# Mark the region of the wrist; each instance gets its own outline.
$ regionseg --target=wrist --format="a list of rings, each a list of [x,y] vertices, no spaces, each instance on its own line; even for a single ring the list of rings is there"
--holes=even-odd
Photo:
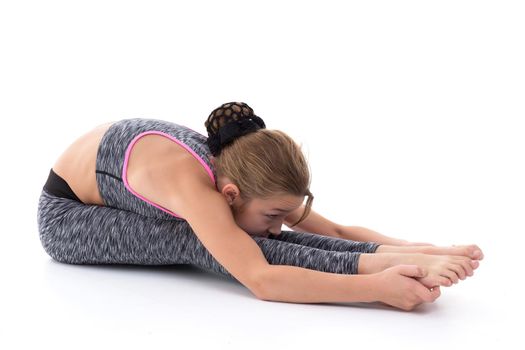
[[[344,297],[347,302],[362,302],[369,303],[379,301],[381,300],[382,289],[380,280],[376,274],[372,274],[362,275],[359,274],[355,275],[341,275],[346,280],[345,284]]]
[[[366,277],[367,294],[366,295],[365,302],[382,302],[382,295],[384,288],[382,285],[381,280],[377,272],[373,274],[363,275],[363,277]]]

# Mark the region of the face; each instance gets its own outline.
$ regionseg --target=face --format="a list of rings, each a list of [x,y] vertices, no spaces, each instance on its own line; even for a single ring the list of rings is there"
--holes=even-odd
[[[267,199],[253,199],[248,202],[243,201],[238,194],[238,187],[231,183],[226,185],[222,188],[222,192],[231,205],[233,215],[238,226],[251,235],[258,236],[268,237],[269,234],[277,235],[281,232],[281,228],[287,215],[301,206],[305,196],[283,195],[277,196]]]
[[[266,200],[258,199],[254,199],[245,205],[241,212],[234,207],[233,212],[236,223],[244,230],[251,235],[267,237],[270,234],[277,235],[281,232],[281,228],[287,215],[301,206],[304,198],[290,195],[284,195],[282,196],[276,196]]]

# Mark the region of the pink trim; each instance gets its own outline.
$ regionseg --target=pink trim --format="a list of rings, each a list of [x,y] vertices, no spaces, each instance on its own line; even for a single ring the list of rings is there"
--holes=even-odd
[[[135,136],[128,146],[125,153],[125,158],[122,171],[122,176],[123,182],[127,190],[137,197],[169,214],[179,218],[184,219],[183,218],[169,210],[147,199],[132,189],[128,182],[127,177],[127,171],[129,159],[130,154],[133,147],[138,140],[142,137],[151,134],[161,135],[170,139],[186,149],[189,152],[202,164],[213,182],[214,183],[216,182],[212,171],[202,158],[192,149],[190,147],[174,137],[166,133],[159,131],[146,131]]]

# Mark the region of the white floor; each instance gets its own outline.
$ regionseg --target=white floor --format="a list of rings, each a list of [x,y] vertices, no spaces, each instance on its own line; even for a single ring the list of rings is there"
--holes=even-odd
[[[18,257],[2,262],[4,282],[2,301],[2,343],[11,345],[2,348],[24,348],[36,343],[43,349],[69,349],[73,343],[75,348],[86,349],[115,347],[119,348],[168,347],[207,345],[221,349],[283,347],[352,346],[402,348],[414,348],[418,346],[433,349],[443,348],[446,343],[455,347],[478,346],[516,348],[516,342],[520,342],[518,319],[523,313],[522,294],[513,280],[520,277],[512,274],[509,267],[518,263],[518,259],[506,259],[506,249],[485,249],[486,259],[473,277],[449,288],[443,288],[442,296],[433,304],[425,304],[413,312],[400,311],[377,304],[297,304],[260,301],[240,284],[188,265],[161,267],[129,266],[84,266],[61,264],[45,256],[27,238],[15,241],[26,248],[17,250]]]
[[[414,348],[418,346],[437,350],[448,344],[455,347],[478,346],[516,348],[516,342],[521,342],[519,320],[523,313],[520,248],[512,242],[520,240],[508,236],[500,239],[497,233],[487,231],[475,233],[481,237],[477,242],[484,250],[485,258],[473,276],[449,288],[442,288],[442,295],[435,303],[422,305],[412,312],[405,312],[376,303],[352,303],[300,304],[259,301],[240,283],[190,265],[155,267],[150,266],[70,265],[54,261],[41,249],[32,213],[28,205],[26,221],[8,225],[2,236],[2,312],[1,343],[9,345],[3,349],[21,349],[36,344],[43,349],[69,349],[73,345],[78,349],[109,348],[179,347],[210,346],[221,349],[241,348],[296,347],[316,348],[320,346],[363,346],[375,348]],[[468,239],[458,238],[459,243],[467,243]],[[502,225],[502,232],[509,228]]]
[[[0,349],[123,349],[168,348],[259,349],[304,348],[365,349],[523,348],[523,246],[525,231],[525,139],[523,95],[525,13],[521,2],[442,1],[437,3],[415,1],[246,3],[241,1],[145,2],[92,1],[88,4],[53,0],[4,2],[0,5],[0,116],[2,123],[0,142],[2,197],[0,205]],[[284,130],[302,145],[311,167],[315,211],[340,224],[368,227],[388,236],[443,245],[478,243],[486,256],[473,276],[443,291],[438,301],[408,312],[376,304],[304,304],[259,301],[241,284],[189,265],[158,267],[139,266],[69,265],[53,261],[40,246],[36,221],[37,200],[51,166],[69,144],[96,124],[128,117],[160,118],[180,123],[206,134],[204,122],[210,111],[227,101],[246,101],[270,128]]]

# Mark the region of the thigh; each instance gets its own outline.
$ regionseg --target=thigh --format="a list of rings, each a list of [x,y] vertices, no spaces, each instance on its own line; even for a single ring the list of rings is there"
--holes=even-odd
[[[109,207],[94,205],[89,205],[72,200],[51,195],[43,191],[39,199],[38,212],[38,222],[39,234],[42,245],[46,252],[57,261],[75,264],[125,264],[158,265],[187,263],[198,241],[185,221],[164,220],[148,217],[132,212]]]
[[[38,223],[40,238],[45,251],[57,261],[73,264],[130,264],[147,265],[192,264],[217,273],[233,277],[209,252],[198,239],[186,221],[162,220],[144,216],[131,212],[104,206],[88,205],[72,200],[50,195],[43,191],[39,201],[38,212]],[[252,237],[259,246],[270,265],[289,265],[335,273],[356,274],[360,252],[326,250],[276,239],[260,237]]]
[[[335,237],[324,236],[316,234],[304,232],[299,232],[287,230],[282,230],[279,235],[272,235],[268,238],[281,241],[293,243],[320,249],[332,251],[351,252],[374,253],[380,245],[375,242],[361,242]]]

